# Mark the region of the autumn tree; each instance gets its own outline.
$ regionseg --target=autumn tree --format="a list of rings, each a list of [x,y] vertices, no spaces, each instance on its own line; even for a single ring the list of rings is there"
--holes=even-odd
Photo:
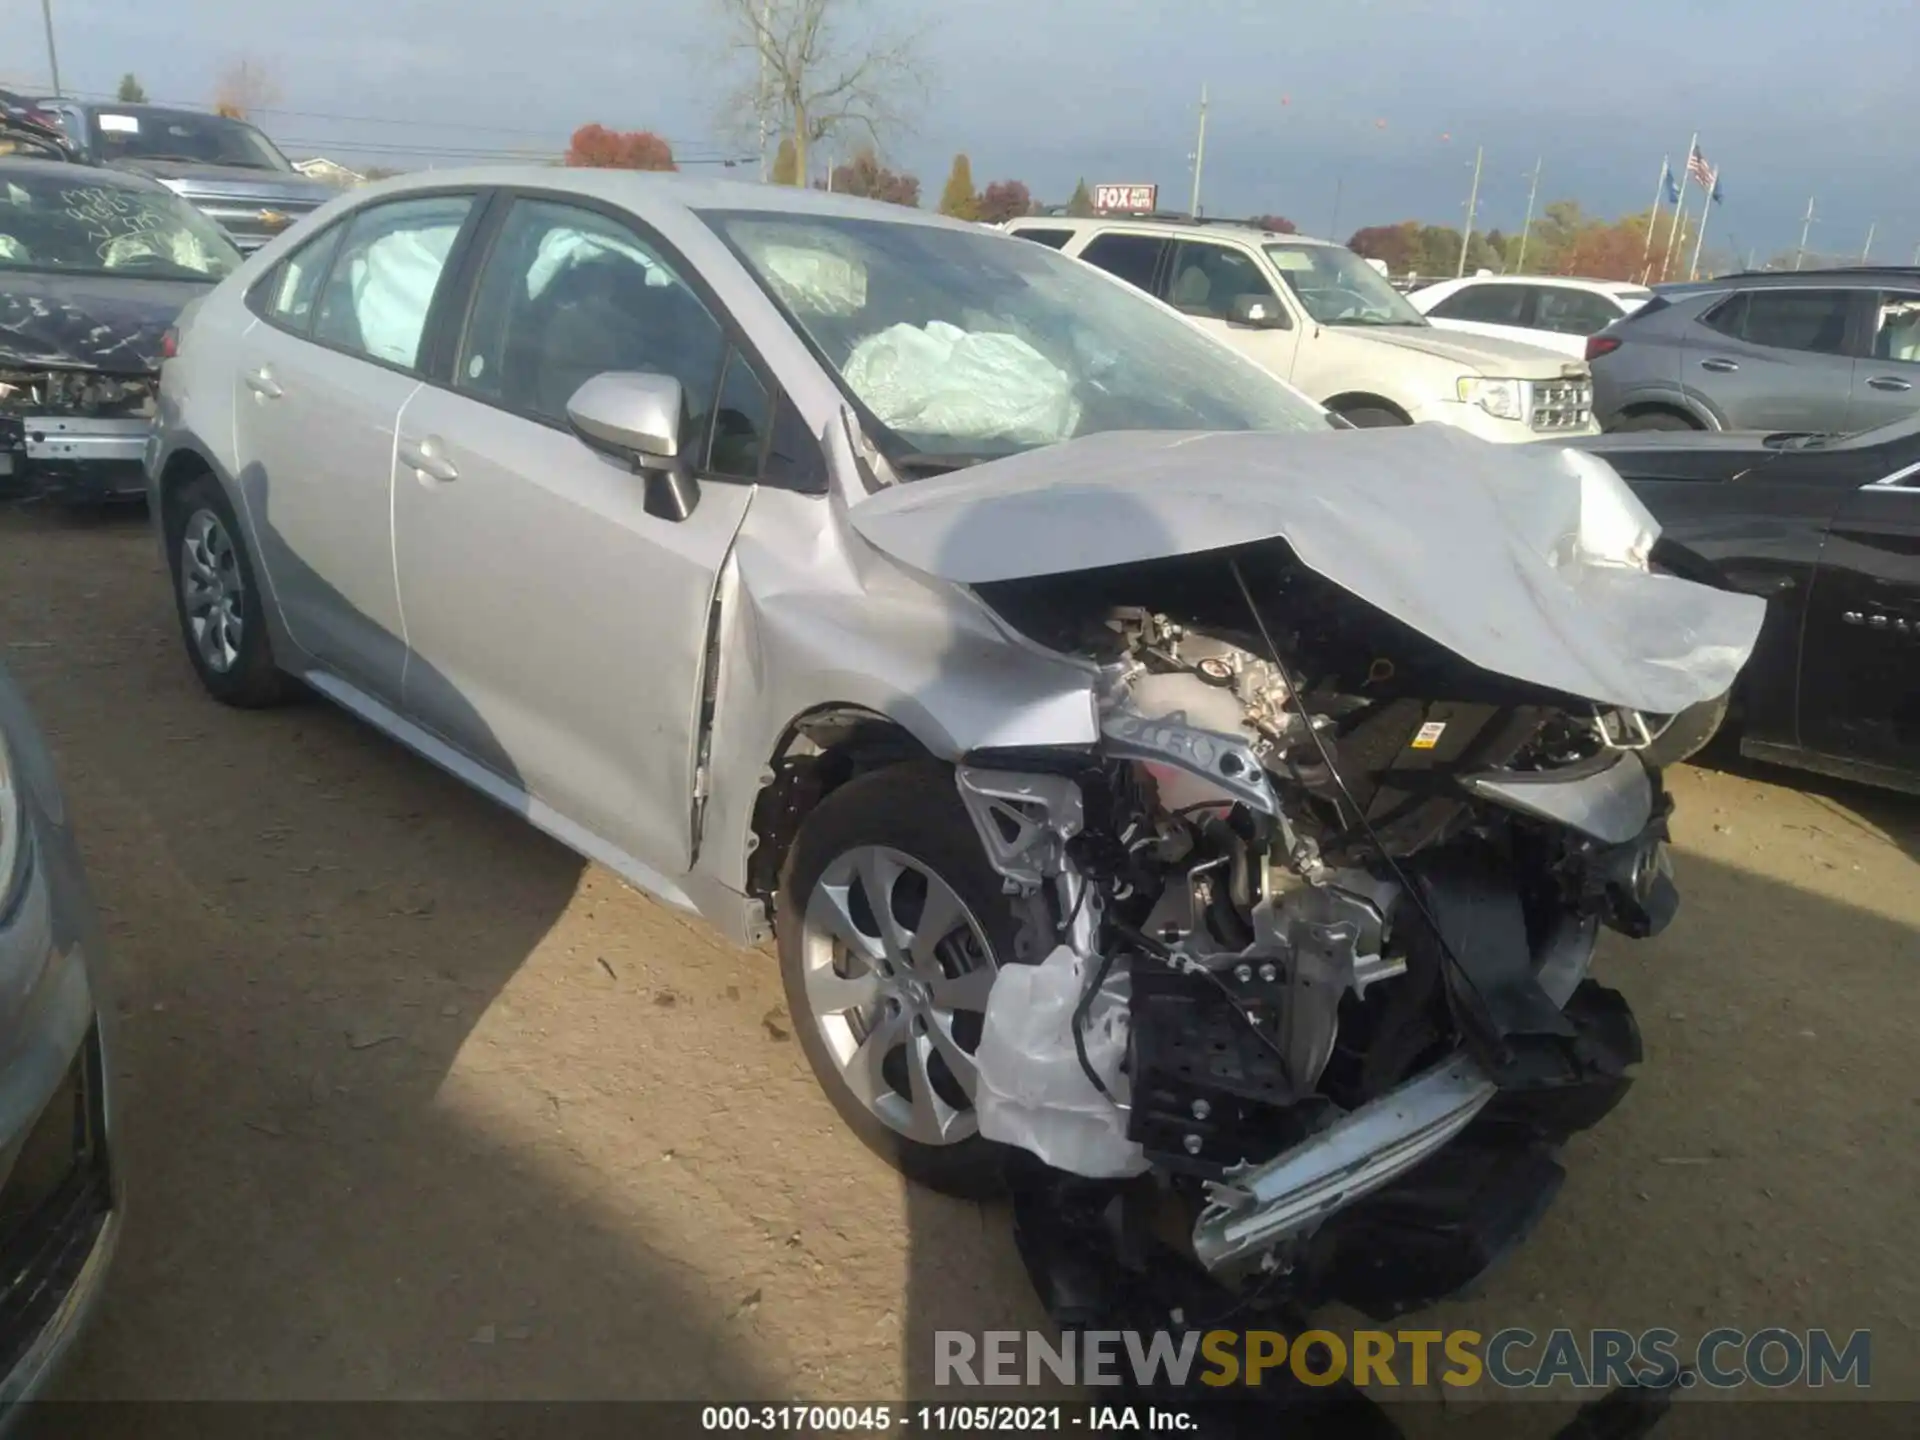
[[[965,220],[976,220],[979,215],[979,197],[974,189],[969,158],[965,153],[955,155],[939,204],[939,212],[944,215]]]
[[[1254,216],[1247,222],[1253,226],[1276,234],[1298,234],[1297,225],[1288,218],[1273,214]]]
[[[117,101],[127,104],[147,104],[148,96],[135,74],[128,72],[120,80],[116,94]]]
[[[1355,232],[1347,242],[1348,248],[1363,258],[1381,260],[1396,274],[1419,273],[1418,264],[1422,253],[1418,222],[1406,221],[1399,224],[1365,227]]]
[[[1067,213],[1071,216],[1086,218],[1095,214],[1091,193],[1083,177],[1078,182],[1067,204]]]
[[[795,146],[791,137],[782,137],[777,150],[770,177],[773,184],[791,186],[798,186],[801,182]]]
[[[849,162],[833,167],[829,186],[834,192],[884,201],[908,207],[918,207],[920,200],[920,183],[917,177],[893,171],[882,165],[872,147],[862,147]]]
[[[1008,220],[1034,213],[1034,203],[1028,187],[1019,180],[995,181],[987,185],[979,200],[977,218],[987,224],[999,224]]]
[[[719,20],[726,61],[740,81],[723,102],[723,112],[737,129],[744,122],[793,137],[796,175],[807,176],[810,147],[829,139],[853,135],[876,144],[883,129],[899,121],[899,100],[921,89],[921,36],[916,32],[888,32],[872,14],[874,0],[708,0]]]
[[[668,141],[649,131],[623,132],[611,130],[596,123],[589,123],[573,132],[563,163],[570,167],[609,168],[652,171],[673,171],[677,169]]]
[[[219,115],[243,120],[258,111],[272,107],[281,96],[281,90],[273,71],[262,62],[252,58],[242,57],[227,64],[221,71],[216,83],[214,108]]]

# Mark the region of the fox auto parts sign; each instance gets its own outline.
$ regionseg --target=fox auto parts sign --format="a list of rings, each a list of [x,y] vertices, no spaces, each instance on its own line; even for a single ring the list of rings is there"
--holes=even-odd
[[[1157,186],[1152,184],[1101,184],[1094,187],[1093,197],[1095,209],[1101,211],[1150,212],[1156,209]]]

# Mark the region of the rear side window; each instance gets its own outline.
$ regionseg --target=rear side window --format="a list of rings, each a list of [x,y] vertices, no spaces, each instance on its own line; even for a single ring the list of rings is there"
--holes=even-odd
[[[1560,286],[1545,286],[1539,288],[1534,328],[1555,333],[1582,336],[1593,334],[1620,318],[1621,308],[1606,297],[1595,292]]]
[[[1061,249],[1074,234],[1071,230],[1055,229],[1027,228],[1023,227],[1008,232],[1018,238],[1035,242],[1056,249]]]
[[[1524,325],[1530,290],[1526,286],[1514,284],[1486,284],[1465,287],[1439,301],[1428,313],[1429,317],[1516,326]]]
[[[1847,290],[1785,289],[1749,291],[1729,298],[1702,317],[1704,323],[1719,332],[1754,345],[1812,353],[1839,355],[1846,353],[1846,333],[1852,294]]]
[[[415,368],[428,315],[443,268],[472,204],[471,196],[432,196],[373,205],[355,215],[322,291],[310,334],[317,341],[404,369]]]
[[[1159,264],[1168,244],[1166,238],[1147,235],[1109,233],[1097,236],[1080,254],[1079,258],[1149,293],[1153,292]]]

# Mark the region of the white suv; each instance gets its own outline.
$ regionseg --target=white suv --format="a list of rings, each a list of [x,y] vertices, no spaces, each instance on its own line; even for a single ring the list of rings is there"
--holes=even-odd
[[[1008,232],[1051,246],[1126,280],[1173,306],[1271,371],[1357,425],[1383,426],[1431,421],[1457,426],[1492,441],[1528,441],[1546,436],[1597,434],[1588,366],[1538,346],[1511,340],[1441,330],[1433,325],[1366,262],[1342,245],[1226,222],[1113,217],[1088,219],[1047,216],[1008,221]]]

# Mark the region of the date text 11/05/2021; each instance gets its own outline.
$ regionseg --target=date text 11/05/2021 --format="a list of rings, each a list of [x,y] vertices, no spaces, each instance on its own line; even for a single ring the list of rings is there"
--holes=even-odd
[[[831,1434],[898,1431],[941,1435],[953,1433],[1060,1435],[1135,1432],[1176,1434],[1198,1429],[1198,1421],[1186,1410],[1144,1405],[1000,1405],[964,1404],[839,1406],[761,1405],[706,1406],[701,1411],[701,1430],[711,1432],[777,1432]]]

